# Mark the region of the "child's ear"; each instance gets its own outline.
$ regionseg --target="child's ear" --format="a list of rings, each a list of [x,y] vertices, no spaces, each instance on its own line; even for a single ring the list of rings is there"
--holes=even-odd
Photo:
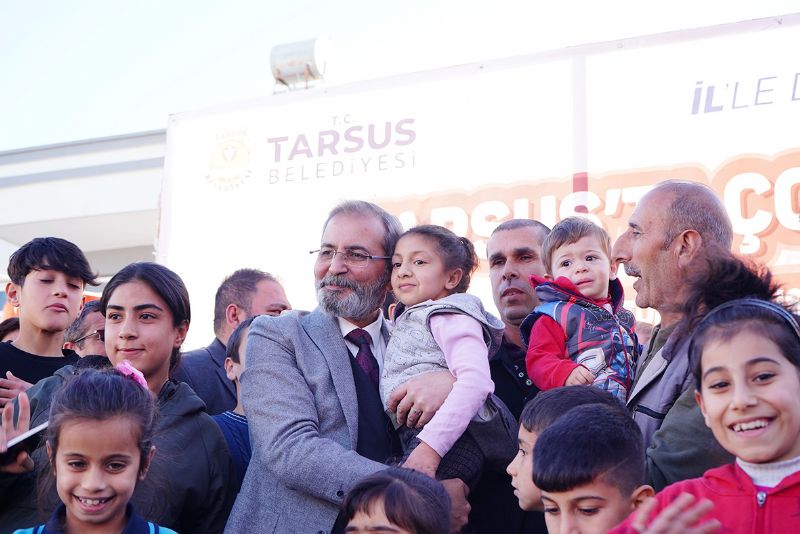
[[[445,288],[449,290],[455,289],[459,284],[463,276],[463,271],[459,268],[455,269],[449,273],[448,279],[445,284]]]
[[[140,466],[139,473],[139,480],[143,480],[146,476],[152,462],[156,449],[157,448],[153,445],[150,449],[144,460],[144,465]]]
[[[18,300],[18,292],[19,288],[16,284],[12,282],[8,282],[5,289],[8,301],[15,307],[19,307]]]
[[[176,337],[173,346],[177,348],[181,346],[185,339],[188,332],[189,327],[189,323],[186,321],[184,321],[176,327]]]
[[[236,381],[236,375],[234,374],[234,370],[235,362],[231,358],[227,357],[224,362],[224,366],[228,379],[232,381]]]
[[[553,276],[551,274],[547,273],[544,274],[544,279],[553,281]]]
[[[612,259],[610,266],[610,280],[615,280],[617,277],[618,269],[619,267],[619,263],[615,262]]]
[[[704,418],[705,423],[707,427],[711,428],[706,411],[704,405],[702,395],[699,390],[695,390],[695,399],[700,408]]]
[[[631,495],[631,499],[632,509],[636,509],[646,500],[651,497],[655,496],[655,490],[651,486],[647,485],[642,485],[635,489]]]

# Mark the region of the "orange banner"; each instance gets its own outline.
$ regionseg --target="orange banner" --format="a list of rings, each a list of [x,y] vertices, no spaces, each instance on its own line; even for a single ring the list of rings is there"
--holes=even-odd
[[[771,156],[745,154],[732,158],[713,170],[691,163],[665,167],[647,168],[588,175],[588,192],[573,191],[573,176],[505,185],[494,184],[471,191],[445,191],[410,197],[377,199],[380,205],[400,217],[406,226],[429,223],[443,225],[473,240],[480,257],[485,258],[485,244],[496,224],[512,218],[534,218],[550,226],[563,218],[580,212],[605,228],[614,240],[626,229],[628,219],[638,201],[654,184],[667,179],[682,179],[708,184],[722,199],[731,218],[735,234],[734,251],[769,266],[778,279],[789,288],[800,288],[800,147]]]

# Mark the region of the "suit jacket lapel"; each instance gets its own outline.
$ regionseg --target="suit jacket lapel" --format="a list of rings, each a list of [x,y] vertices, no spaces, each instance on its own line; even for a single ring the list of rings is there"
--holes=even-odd
[[[236,392],[234,383],[228,377],[224,366],[224,362],[226,357],[226,351],[225,347],[219,339],[215,339],[213,343],[207,348],[216,366],[215,370],[218,377],[221,381],[226,389],[236,398]]]
[[[351,445],[355,450],[358,433],[358,400],[350,361],[351,355],[346,346],[336,319],[322,312],[318,309],[303,318],[300,323],[327,363],[332,379],[351,437]],[[314,357],[309,355],[305,357]]]

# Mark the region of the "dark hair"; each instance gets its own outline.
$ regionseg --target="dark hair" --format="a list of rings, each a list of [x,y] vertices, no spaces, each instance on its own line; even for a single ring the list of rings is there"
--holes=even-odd
[[[669,180],[656,185],[653,191],[665,191],[673,196],[664,221],[667,230],[662,248],[667,250],[677,235],[684,231],[691,229],[699,233],[703,240],[704,245],[713,243],[726,249],[731,249],[733,237],[732,225],[724,206],[714,191],[705,185],[694,182],[674,180]]]
[[[540,490],[550,492],[565,492],[598,479],[618,489],[623,496],[630,496],[635,489],[645,482],[645,458],[642,434],[638,426],[629,415],[616,408],[598,404],[590,404],[571,409],[562,417],[538,435],[534,449],[533,481]]]
[[[67,329],[65,332],[64,337],[65,342],[69,342],[73,343],[88,333],[85,323],[88,316],[92,313],[102,313],[100,306],[100,302],[96,300],[85,302],[80,313],[76,319]],[[83,341],[76,344],[82,349]]]
[[[244,331],[250,327],[254,319],[260,316],[253,316],[247,318],[238,324],[232,333],[228,341],[226,348],[226,357],[231,359],[234,363],[240,363],[239,350],[242,343],[246,338]]]
[[[624,411],[624,407],[620,401],[607,391],[588,385],[576,385],[556,388],[538,393],[535,397],[526,404],[520,416],[520,424],[525,430],[539,434],[565,413],[578,406],[592,404],[601,404]]]
[[[401,235],[400,238],[410,235],[418,235],[432,240],[436,245],[438,253],[444,263],[447,270],[458,269],[462,270],[462,277],[457,286],[453,289],[451,293],[465,293],[470,285],[471,274],[476,270],[479,261],[472,242],[464,237],[459,237],[450,230],[444,227],[436,225],[421,225],[412,228]]]
[[[395,525],[415,534],[449,534],[450,498],[441,483],[417,471],[395,467],[390,467],[363,479],[356,484],[345,497],[342,508],[343,517],[349,522],[357,512],[369,513],[376,504],[382,504],[387,519]]]
[[[551,229],[547,226],[539,221],[531,219],[511,219],[504,222],[499,225],[492,231],[491,235],[503,231],[507,231],[527,227],[536,228],[540,232],[542,240],[550,233]]]
[[[333,217],[342,214],[353,214],[366,217],[374,217],[380,220],[386,231],[383,241],[383,251],[385,255],[391,255],[402,232],[402,226],[397,218],[375,204],[369,202],[358,200],[349,200],[342,202],[333,208],[329,214],[323,226],[323,233],[329,222]]]
[[[55,237],[40,237],[32,240],[21,247],[10,256],[7,271],[9,277],[14,284],[22,286],[27,275],[34,270],[51,269],[65,274],[70,277],[80,278],[87,285],[97,285],[96,279],[97,275],[93,273],[86,257],[79,247],[69,241]]]
[[[127,265],[113,276],[104,289],[100,301],[101,312],[105,315],[110,297],[119,286],[128,283],[138,281],[146,284],[160,297],[164,300],[171,312],[173,319],[173,326],[177,327],[185,322],[190,324],[191,318],[191,312],[188,292],[181,278],[171,270],[161,265],[150,262],[138,262]],[[173,371],[180,361],[180,347],[175,347],[171,353],[169,372]]]
[[[50,409],[49,422],[46,439],[52,451],[51,462],[54,458],[58,449],[60,432],[66,422],[91,420],[102,421],[117,417],[126,417],[137,430],[135,434],[140,452],[140,474],[144,473],[152,445],[158,414],[156,403],[150,392],[130,377],[125,376],[115,369],[106,369],[102,370],[89,368],[69,377],[54,395]]]
[[[562,246],[574,243],[585,237],[596,237],[598,240],[603,251],[610,260],[611,256],[611,247],[609,235],[603,228],[584,218],[578,217],[567,217],[555,225],[542,244],[542,255],[545,268],[548,274],[553,275],[552,261],[556,250]]]
[[[0,340],[9,334],[15,331],[18,331],[20,326],[19,319],[18,317],[10,317],[0,322]]]
[[[730,301],[714,309],[706,315],[696,328],[689,345],[689,357],[697,390],[701,391],[702,369],[702,351],[711,341],[730,340],[739,333],[748,332],[772,341],[779,349],[783,356],[800,371],[800,328],[798,318],[777,303],[753,298],[744,298]]]
[[[706,252],[692,271],[688,273],[685,284],[688,289],[682,310],[683,317],[673,334],[676,340],[683,340],[696,333],[697,325],[708,312],[727,302],[743,298],[753,298],[766,301],[776,301],[781,286],[773,281],[772,275],[768,268],[738,257],[729,251],[712,244],[706,247]]]
[[[273,275],[260,270],[249,268],[244,268],[236,271],[226,278],[218,288],[215,297],[214,315],[213,324],[214,332],[219,336],[226,319],[225,315],[228,305],[233,304],[249,312],[257,284],[262,281],[278,282]]]

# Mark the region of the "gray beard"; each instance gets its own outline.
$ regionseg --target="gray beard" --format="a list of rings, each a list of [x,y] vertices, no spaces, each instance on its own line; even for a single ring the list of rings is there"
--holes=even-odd
[[[373,321],[375,313],[383,304],[386,294],[387,281],[385,276],[371,284],[365,285],[360,285],[342,276],[330,275],[317,282],[317,295],[319,306],[325,313],[337,317],[341,317],[352,322]],[[347,287],[353,291],[345,297],[340,297],[334,292],[324,290],[325,285],[337,285]]]

